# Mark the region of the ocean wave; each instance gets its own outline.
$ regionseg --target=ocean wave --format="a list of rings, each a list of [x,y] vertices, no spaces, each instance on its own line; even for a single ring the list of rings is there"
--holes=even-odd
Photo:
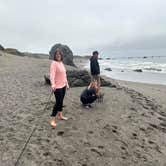
[[[162,69],[151,67],[147,68],[144,68],[144,70],[153,71],[162,71]]]

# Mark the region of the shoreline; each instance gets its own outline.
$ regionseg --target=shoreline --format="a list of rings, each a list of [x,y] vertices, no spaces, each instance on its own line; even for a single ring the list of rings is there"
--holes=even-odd
[[[101,71],[101,76],[106,77],[119,81],[127,81],[131,82],[136,83],[155,85],[165,85],[166,87],[166,79],[163,78],[166,78],[166,73],[146,72],[139,73],[141,72],[128,71],[120,72],[120,70],[118,71],[114,70],[112,71],[108,71],[103,68],[102,64],[100,64]],[[81,70],[82,68],[89,71],[89,59],[81,57],[82,58],[78,58],[77,56],[77,60],[76,62]],[[160,82],[156,81],[156,79],[161,81]],[[100,63],[100,61],[98,62]],[[152,81],[149,81],[150,80]]]

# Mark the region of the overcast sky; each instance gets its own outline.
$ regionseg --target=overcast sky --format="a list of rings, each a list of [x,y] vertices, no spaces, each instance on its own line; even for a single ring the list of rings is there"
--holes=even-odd
[[[141,50],[162,50],[166,48],[166,0],[0,0],[0,43],[5,47],[12,47],[24,51],[48,53],[51,46],[56,43],[60,43],[68,45],[75,54],[90,54],[95,48],[103,53],[108,54],[112,51]]]

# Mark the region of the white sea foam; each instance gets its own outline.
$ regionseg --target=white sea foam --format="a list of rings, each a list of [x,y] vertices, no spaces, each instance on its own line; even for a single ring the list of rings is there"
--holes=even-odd
[[[128,70],[141,69],[146,71],[144,72],[153,72],[166,73],[166,57],[162,57],[156,58],[158,57],[152,58],[152,57],[150,58],[146,58],[148,59],[142,58],[134,58],[130,59],[126,58],[122,58],[107,60],[101,60],[100,62],[102,69],[107,68],[109,68],[108,67],[113,69]]]
[[[108,59],[99,60],[99,62],[101,70],[101,74],[105,75],[112,78],[123,80],[138,82],[150,83],[159,84],[166,84],[166,57],[154,57],[142,58],[138,57],[140,58],[121,58],[106,60]],[[144,72],[138,72],[132,71],[136,69],[140,69]],[[113,71],[109,71],[105,70],[106,68],[111,68],[112,70]],[[89,68],[89,62],[86,66],[86,68]]]

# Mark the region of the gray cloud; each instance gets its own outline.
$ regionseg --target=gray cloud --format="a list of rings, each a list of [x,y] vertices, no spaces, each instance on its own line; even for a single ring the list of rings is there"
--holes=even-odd
[[[166,38],[166,13],[165,11],[166,1],[162,0],[119,0],[115,1],[111,0],[104,0],[100,1],[94,0],[88,1],[90,0],[72,0],[68,1],[64,0],[49,0],[45,1],[41,0],[30,1],[20,0],[0,0],[0,27],[1,44],[5,47],[14,47],[24,51],[43,52],[47,54],[53,43],[63,43],[70,46],[75,54],[88,54],[94,49],[98,49],[107,54],[113,50],[146,49],[160,49],[165,48]],[[105,48],[108,51],[104,51]]]

